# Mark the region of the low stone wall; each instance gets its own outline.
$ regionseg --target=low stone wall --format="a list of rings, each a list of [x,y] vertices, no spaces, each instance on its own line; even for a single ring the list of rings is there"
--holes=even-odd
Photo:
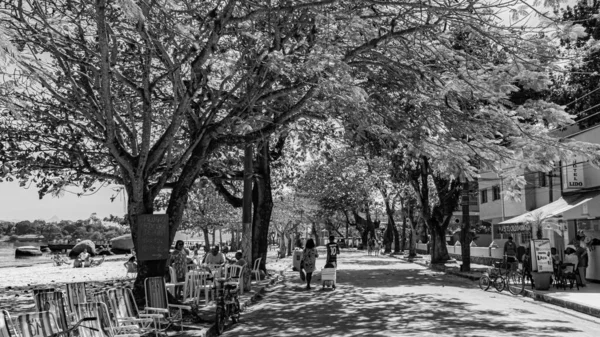
[[[499,259],[491,257],[471,256],[470,259],[471,259],[471,263],[485,265],[492,266],[494,262],[502,262],[502,259]],[[450,257],[455,259],[459,261],[462,261],[462,255],[460,254],[455,254],[449,253]]]

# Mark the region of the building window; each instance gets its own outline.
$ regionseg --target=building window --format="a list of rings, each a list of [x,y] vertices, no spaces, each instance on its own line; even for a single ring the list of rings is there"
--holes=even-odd
[[[523,245],[524,245],[529,242],[532,238],[532,233],[530,232],[525,232],[521,233],[521,240],[520,244]]]
[[[491,200],[499,200],[500,198],[500,187],[498,186],[494,186],[492,187],[492,191],[493,199]]]
[[[546,173],[542,172],[538,172],[539,178],[539,186],[542,187],[547,187],[547,177]]]
[[[487,203],[488,199],[487,193],[487,189],[485,189],[480,191],[481,204],[486,203]]]

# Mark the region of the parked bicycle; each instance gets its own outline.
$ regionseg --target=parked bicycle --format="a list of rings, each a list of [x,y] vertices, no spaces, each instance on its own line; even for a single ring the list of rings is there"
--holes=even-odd
[[[524,275],[522,270],[513,270],[512,265],[506,262],[506,255],[502,263],[496,263],[494,267],[483,273],[479,281],[479,285],[482,290],[487,291],[492,285],[499,293],[505,289],[507,289],[514,295],[519,295],[524,291],[525,283]]]
[[[238,296],[239,286],[237,281],[231,281],[231,279],[221,278],[216,278],[217,293],[216,304],[216,326],[217,334],[219,335],[224,331],[226,322],[230,317],[233,323],[237,323],[240,318],[241,308]]]

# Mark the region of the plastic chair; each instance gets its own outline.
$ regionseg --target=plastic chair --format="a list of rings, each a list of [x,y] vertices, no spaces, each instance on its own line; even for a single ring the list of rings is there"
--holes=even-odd
[[[182,323],[183,310],[191,310],[191,306],[170,304],[168,303],[167,292],[165,282],[163,277],[150,277],[144,280],[145,289],[146,305],[145,309],[147,313],[153,313],[162,314],[162,318],[156,319],[155,322],[159,328],[163,324]],[[176,314],[171,315],[171,309],[176,310]]]
[[[195,304],[198,304],[200,301],[203,294],[204,298],[205,305],[209,305],[208,304],[211,298],[214,300],[213,285],[207,278],[212,277],[211,273],[203,271],[194,271],[186,274],[186,280],[184,288],[183,297],[183,302],[191,301]]]
[[[242,266],[229,264],[225,266],[224,278],[229,279],[236,281],[237,281],[239,289],[239,293],[243,295],[243,286],[244,286],[243,282],[244,274],[243,276],[245,266]]]
[[[260,279],[260,270],[259,270],[261,259],[262,261],[262,257],[261,257],[257,259],[256,258],[252,271],[252,275],[254,276],[255,280],[259,281]]]
[[[173,267],[169,267],[169,273],[171,281],[172,282],[166,283],[166,286],[167,290],[172,294],[170,295],[176,296],[176,287],[181,287],[185,285],[185,282],[178,282],[177,280],[177,276],[174,268]]]

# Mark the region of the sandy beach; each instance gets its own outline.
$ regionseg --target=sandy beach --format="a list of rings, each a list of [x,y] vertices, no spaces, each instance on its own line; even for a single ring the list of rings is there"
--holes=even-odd
[[[78,282],[87,282],[89,291],[93,291],[113,287],[130,287],[133,280],[126,278],[126,270],[123,265],[128,257],[120,256],[114,256],[106,260],[102,265],[91,268],[74,268],[70,265],[57,267],[52,264],[40,264],[23,267],[14,267],[0,268],[0,309],[8,310],[12,315],[27,312],[34,311],[33,289],[52,287],[64,291],[65,283]],[[291,266],[291,258],[277,260],[269,258],[267,268],[270,273],[278,273]]]

